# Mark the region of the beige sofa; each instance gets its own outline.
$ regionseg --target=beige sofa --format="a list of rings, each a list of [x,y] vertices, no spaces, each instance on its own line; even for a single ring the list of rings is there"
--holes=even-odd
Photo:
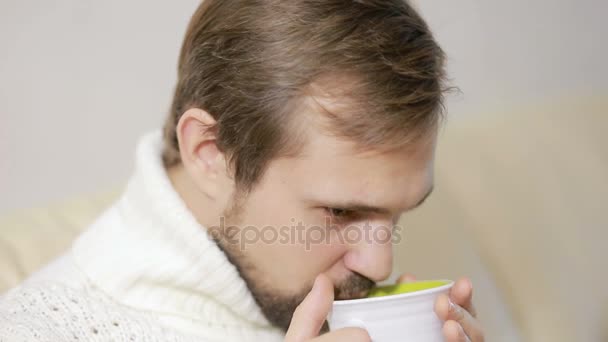
[[[608,137],[608,101],[597,97],[557,101],[552,104],[475,114],[451,120],[442,133],[437,157],[436,192],[422,208],[403,219],[400,224],[405,227],[400,245],[396,246],[396,268],[414,273],[423,278],[470,276],[474,280],[476,304],[487,333],[488,341],[608,341],[608,292],[604,289],[608,281],[608,254],[604,245],[608,240]],[[0,293],[12,286],[66,248],[74,236],[120,193],[118,189],[113,192],[81,198],[45,208],[20,212],[0,220]]]

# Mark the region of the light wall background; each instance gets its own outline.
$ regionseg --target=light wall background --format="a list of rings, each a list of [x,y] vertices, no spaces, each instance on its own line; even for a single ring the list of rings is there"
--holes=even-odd
[[[142,133],[160,126],[171,100],[178,52],[188,19],[198,4],[196,0],[167,1],[69,0],[30,1],[0,0],[0,214],[20,208],[40,206],[52,201],[110,188],[123,183],[130,173],[135,142]],[[418,0],[417,4],[433,29],[449,57],[449,71],[454,83],[463,93],[450,97],[448,103],[451,120],[463,120],[470,112],[504,113],[504,108],[539,102],[551,102],[608,88],[608,47],[606,43],[608,2],[600,0],[458,0]]]

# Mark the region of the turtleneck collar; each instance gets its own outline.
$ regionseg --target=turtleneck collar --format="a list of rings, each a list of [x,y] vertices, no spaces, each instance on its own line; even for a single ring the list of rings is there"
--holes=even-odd
[[[135,171],[122,197],[76,240],[72,251],[77,265],[82,269],[93,285],[124,305],[158,315],[164,323],[185,333],[231,340],[259,338],[265,341],[281,340],[283,335],[266,320],[238,271],[194,217],[171,184],[161,159],[162,134],[158,131],[143,137],[137,146]]]

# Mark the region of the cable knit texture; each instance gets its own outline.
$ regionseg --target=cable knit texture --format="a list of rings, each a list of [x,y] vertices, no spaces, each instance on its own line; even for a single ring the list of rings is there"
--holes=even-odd
[[[170,183],[160,157],[162,140],[160,132],[153,132],[142,138],[137,149],[135,171],[122,197],[93,223],[75,242],[68,252],[35,274],[23,284],[0,297],[0,341],[241,341],[245,340],[282,341],[283,334],[268,323],[238,272],[193,216]]]

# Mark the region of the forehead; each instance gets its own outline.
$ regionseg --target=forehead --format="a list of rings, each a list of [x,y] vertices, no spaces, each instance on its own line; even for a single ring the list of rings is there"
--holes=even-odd
[[[264,177],[267,182],[280,182],[292,192],[303,198],[315,200],[339,201],[364,200],[373,205],[393,208],[398,210],[413,206],[433,185],[433,166],[436,132],[429,133],[427,137],[402,148],[385,151],[370,149],[363,150],[354,142],[333,136],[316,120],[310,120],[303,135],[305,142],[297,155],[278,159],[271,162]],[[316,113],[309,113],[312,118]]]

